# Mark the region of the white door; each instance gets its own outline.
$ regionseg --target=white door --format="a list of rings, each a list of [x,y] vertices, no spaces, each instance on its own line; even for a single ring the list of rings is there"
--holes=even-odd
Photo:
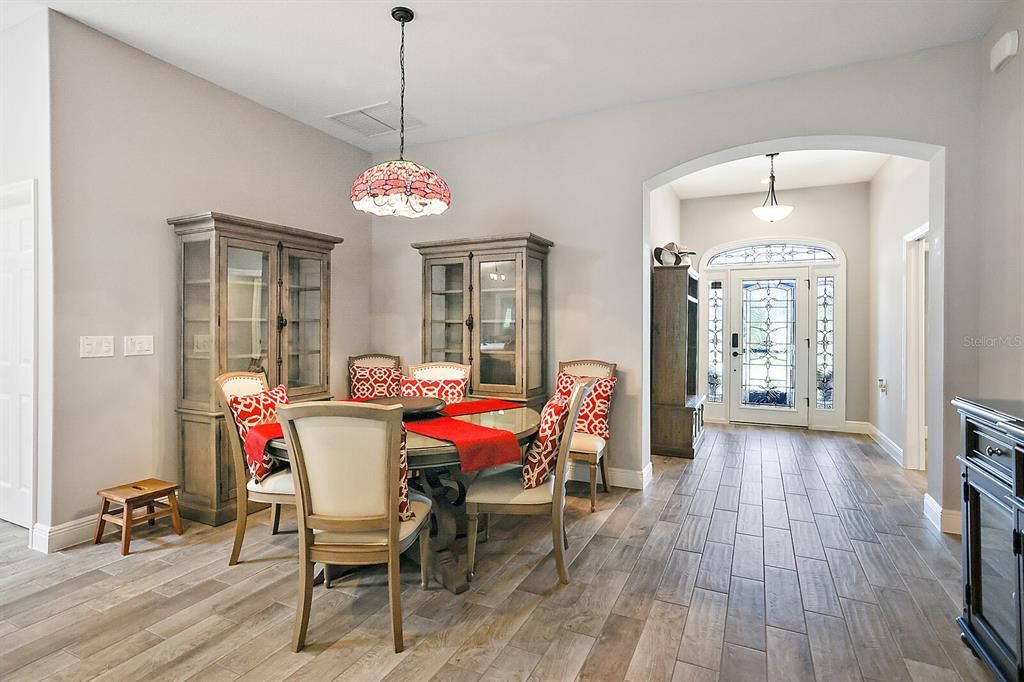
[[[34,277],[35,201],[34,183],[27,182],[0,187],[0,518],[28,528],[32,521],[32,501],[34,446],[34,402],[35,281]]]
[[[729,420],[736,422],[799,426],[807,426],[809,398],[808,363],[810,340],[808,319],[809,270],[805,267],[733,270],[730,277],[728,334],[725,340],[725,363],[729,370]]]

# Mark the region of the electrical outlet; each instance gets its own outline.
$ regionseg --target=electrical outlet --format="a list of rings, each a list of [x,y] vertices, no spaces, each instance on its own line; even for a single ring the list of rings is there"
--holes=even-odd
[[[153,335],[142,335],[138,336],[124,336],[124,356],[152,355],[154,352],[153,339]]]
[[[80,336],[80,358],[89,358],[114,357],[114,336]]]

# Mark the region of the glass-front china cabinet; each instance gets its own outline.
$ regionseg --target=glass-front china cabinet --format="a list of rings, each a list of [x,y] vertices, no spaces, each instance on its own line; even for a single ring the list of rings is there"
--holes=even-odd
[[[423,255],[423,362],[442,361],[471,365],[471,394],[526,402],[532,406],[542,405],[547,392],[545,382],[546,344],[546,257],[553,243],[530,233],[496,237],[420,243],[411,245]]]
[[[235,436],[225,425],[213,385],[215,376],[228,371],[264,371],[271,386],[285,384],[291,401],[328,399],[330,252],[342,238],[213,212],[167,219],[178,237],[179,309],[178,443],[183,465],[181,512],[187,517],[213,526],[235,519],[235,485],[227,438]]]

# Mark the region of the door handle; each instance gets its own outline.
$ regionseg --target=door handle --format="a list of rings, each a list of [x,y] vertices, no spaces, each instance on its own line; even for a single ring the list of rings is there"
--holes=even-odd
[[[732,351],[732,356],[734,357],[738,357],[740,354],[741,356],[742,351]]]

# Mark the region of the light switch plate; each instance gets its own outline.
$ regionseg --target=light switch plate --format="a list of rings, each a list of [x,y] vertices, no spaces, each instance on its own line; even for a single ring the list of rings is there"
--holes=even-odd
[[[80,358],[89,358],[110,357],[114,356],[114,336],[80,336]]]
[[[138,335],[136,336],[124,336],[124,356],[152,355],[154,352],[153,335]]]

